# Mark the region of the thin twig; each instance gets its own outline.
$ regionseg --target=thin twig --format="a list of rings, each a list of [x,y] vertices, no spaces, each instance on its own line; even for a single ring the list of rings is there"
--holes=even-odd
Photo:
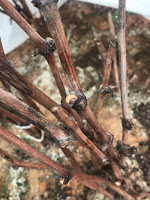
[[[7,141],[12,144],[17,146],[22,150],[31,155],[35,157],[39,160],[41,161],[49,167],[55,171],[59,174],[62,175],[66,175],[68,171],[66,168],[56,163],[49,158],[45,156],[45,155],[41,153],[31,146],[29,145],[19,138],[12,133],[8,131],[1,127],[0,128],[0,138],[1,138]]]
[[[0,156],[4,158],[6,160],[12,164],[12,166],[19,167],[30,168],[28,169],[32,168],[40,170],[43,169],[47,169],[49,168],[45,165],[41,163],[37,163],[25,162],[18,160],[14,157],[9,154],[5,151],[1,149],[0,150]],[[72,166],[80,172],[82,172],[81,168],[78,166],[76,162],[72,156],[72,153],[65,148],[62,148],[63,151],[66,156],[69,160],[70,161],[71,161]],[[70,158],[72,159],[69,159]]]
[[[8,110],[2,109],[0,106],[0,117],[2,117],[2,118],[7,120],[8,121],[13,123],[17,125],[25,126],[29,124],[29,122],[27,122],[27,121],[23,119],[18,116],[17,116],[12,113],[7,111]]]
[[[112,194],[111,194],[99,185],[95,183],[89,183],[86,181],[81,181],[82,183],[83,184],[88,187],[94,190],[96,190],[101,193],[107,197],[111,200],[114,200],[114,198]]]
[[[107,143],[108,144],[109,142],[109,145],[112,141],[112,139],[109,134],[108,136],[106,132],[99,123],[91,109],[88,105],[87,105],[85,109],[81,111],[82,116],[86,119],[89,124],[93,129],[96,133],[99,141],[102,145]]]
[[[23,99],[29,106],[34,108],[35,109],[39,112],[41,112],[39,108],[35,103],[29,96],[24,93],[20,91],[19,92]],[[0,40],[0,57],[2,58],[7,62],[8,62],[5,54],[4,51],[1,40],[1,37]],[[6,87],[7,91],[11,92],[9,84],[4,80],[6,78],[4,77],[5,78],[2,77],[2,80],[1,80],[4,86]],[[2,75],[1,74],[0,78],[2,76]]]
[[[95,114],[96,118],[98,117],[98,114],[101,108],[103,102],[107,93],[106,91],[105,93],[105,88],[108,87],[108,83],[110,75],[111,67],[114,54],[114,47],[113,43],[110,43],[107,55],[106,62],[104,68],[104,78],[102,86],[102,90],[97,103],[94,114]],[[111,85],[110,87],[110,92],[111,90]]]
[[[82,168],[81,167],[77,162],[74,157],[72,153],[67,147],[63,148],[61,146],[61,149],[70,162],[73,167],[75,171],[82,172],[83,172]]]
[[[13,167],[22,167],[31,169],[32,168],[41,170],[42,169],[46,169],[49,168],[45,165],[41,163],[33,163],[20,161],[15,158],[9,154],[5,151],[1,149],[0,150],[0,156],[12,164]]]
[[[46,55],[45,57],[48,63],[51,67],[51,71],[55,80],[60,93],[63,101],[64,99],[65,101],[66,96],[66,92],[65,89],[60,73],[57,65],[53,54],[51,55]]]
[[[1,37],[0,38],[0,56],[4,58],[6,61],[6,58],[2,44]]]
[[[41,112],[39,108],[32,99],[20,91],[19,92],[21,96],[22,96],[24,101],[31,107],[32,107],[38,111],[39,112]],[[1,57],[6,61],[7,61],[6,56],[4,52],[3,45],[2,47],[1,37],[0,39],[0,57]],[[8,112],[6,116],[7,117],[5,118],[10,120],[11,118],[11,122],[14,122],[14,119],[18,118],[17,117],[18,116],[15,116],[12,114]],[[7,91],[11,92],[11,89],[9,84],[2,78],[1,80],[3,84]],[[36,130],[38,134],[38,132],[37,128],[34,130],[34,134]],[[22,121],[22,119],[18,117],[19,119],[19,121]],[[15,121],[15,124],[17,123],[19,123]],[[17,120],[18,121],[18,119]]]
[[[57,106],[57,103],[55,102],[46,95],[29,81],[16,71],[12,66],[9,61],[5,61],[1,56],[0,58],[0,73],[5,79],[6,80],[12,85],[20,91],[25,95],[26,95],[32,98],[38,102],[45,107],[50,109],[51,108],[54,106]]]
[[[110,29],[111,41],[114,41],[114,45],[116,46],[116,43],[115,40],[116,42],[115,35],[116,37],[115,28],[112,18],[112,13],[109,9],[107,16],[108,16],[108,22]],[[114,73],[112,74],[114,74],[115,84],[119,86],[119,75],[117,63],[116,49],[114,54],[113,61],[113,67],[114,71],[113,69]],[[117,91],[120,92],[120,91],[119,87]]]
[[[25,0],[20,0],[21,3],[23,7],[23,11],[26,15],[28,17],[32,19],[33,17],[33,16]]]

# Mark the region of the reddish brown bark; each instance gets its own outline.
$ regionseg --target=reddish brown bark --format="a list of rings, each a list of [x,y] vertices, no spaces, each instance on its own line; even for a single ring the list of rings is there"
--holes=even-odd
[[[104,66],[104,78],[102,86],[102,90],[103,89],[108,86],[109,79],[110,75],[112,62],[114,54],[114,45],[113,47],[112,43],[110,43],[107,55],[106,62]],[[106,93],[102,93],[101,91],[101,93],[98,100],[95,110],[96,111],[94,113],[97,119],[98,115],[98,114],[100,110],[106,95]]]
[[[73,131],[74,131],[81,140],[84,141],[85,144],[99,156],[103,163],[105,163],[108,159],[90,140],[86,137],[80,129],[75,123],[74,121],[69,118],[66,114],[61,112],[61,109],[63,108],[55,107],[54,106],[53,112],[56,112],[59,116],[62,122]]]
[[[15,158],[6,152],[4,150],[0,149],[0,156],[12,164],[12,166],[18,167],[22,167],[31,169],[32,168],[42,170],[40,169],[45,169],[49,168],[45,165],[41,163],[32,163],[20,161]]]
[[[65,145],[67,145],[69,141],[70,137],[67,133],[60,129],[56,126],[53,123],[40,113],[33,109],[23,102],[18,99],[10,93],[0,89],[0,107],[19,116],[33,124],[38,127],[46,131],[48,131],[53,138],[62,145],[65,143]]]
[[[123,131],[123,135],[122,139],[124,143],[127,143],[128,135],[129,130],[132,129],[132,125],[133,126],[129,111],[128,101],[128,97],[127,78],[127,70],[126,51],[126,0],[120,0],[119,3],[119,13],[117,22],[118,40],[118,47],[119,53],[118,51],[119,57],[120,76],[120,83],[121,95],[122,109],[122,113],[123,117],[122,119]]]
[[[81,88],[79,82],[75,69],[71,55],[70,51],[65,34],[63,26],[61,20],[59,12],[57,6],[57,2],[55,1],[51,2],[50,0],[49,4],[44,4],[44,0],[42,3],[43,4],[40,8],[40,5],[39,7],[45,18],[48,25],[48,28],[49,32],[54,40],[56,45],[57,51],[59,55],[63,68],[67,78],[68,84],[70,91],[79,92],[81,92]]]
[[[8,131],[1,127],[0,128],[0,138],[4,139],[5,140],[14,145],[17,145],[19,148],[32,156],[36,157],[39,160],[43,162],[47,166],[55,171],[59,174],[65,176],[67,174],[68,170],[64,167],[56,163],[49,158],[47,157],[43,154],[31,146],[29,145],[19,138],[12,133]]]

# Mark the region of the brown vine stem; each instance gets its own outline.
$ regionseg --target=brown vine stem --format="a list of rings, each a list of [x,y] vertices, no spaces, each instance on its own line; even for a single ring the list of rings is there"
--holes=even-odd
[[[47,169],[47,166],[41,163],[33,163],[25,162],[18,160],[9,154],[5,151],[1,149],[0,150],[0,156],[12,164],[13,167],[19,167],[30,168],[28,169],[32,168],[41,170],[42,169]]]
[[[61,109],[63,108],[59,107],[56,107],[52,108],[53,113],[57,113],[55,114],[59,115],[61,121],[68,127],[73,131],[74,131],[79,138],[93,151],[95,152],[102,161],[102,163],[106,163],[104,162],[108,161],[108,158],[95,146],[93,142],[90,142],[92,141],[88,139],[82,132],[79,127],[75,124],[73,120],[71,120],[65,112],[61,112]]]
[[[1,56],[0,59],[0,73],[8,82],[22,93],[30,97],[42,105],[49,110],[53,107],[56,106],[58,106],[58,104],[46,95],[29,81],[23,76],[16,71],[12,66],[9,61],[5,61]]]
[[[104,78],[102,86],[102,90],[97,103],[94,114],[95,114],[96,118],[98,118],[98,114],[101,108],[103,102],[107,93],[106,91],[105,93],[105,89],[108,85],[108,83],[110,75],[112,62],[114,54],[114,47],[113,43],[110,43],[106,59],[106,62],[104,68]],[[111,91],[111,87],[110,85],[110,89]]]
[[[78,161],[77,163],[71,151],[66,147],[62,148],[61,146],[61,149],[70,162],[73,167],[75,171],[82,172],[83,172],[82,168],[81,167],[78,163]]]
[[[105,184],[113,190],[120,194],[122,196],[129,200],[135,200],[135,198],[129,194],[124,190],[120,187],[116,185],[110,181],[102,177],[93,176],[84,174],[83,176],[83,174],[79,174],[78,176],[78,174],[74,175],[74,173],[72,173],[73,177],[75,176],[75,180],[76,179],[80,181],[85,181],[89,183]]]
[[[37,163],[25,162],[18,160],[14,157],[9,154],[5,151],[0,148],[0,156],[12,164],[12,166],[17,167],[19,167],[30,168],[28,169],[32,168],[40,170],[42,169],[46,169],[49,168],[45,165],[41,163]],[[83,171],[81,169],[76,162],[72,156],[72,153],[67,150],[65,149],[67,148],[62,148],[62,149],[64,153],[67,157],[71,163],[74,168],[79,172]]]
[[[39,53],[45,57],[51,69],[52,73],[54,77],[60,93],[62,97],[64,97],[65,99],[66,94],[64,86],[62,81],[61,76],[55,61],[54,56],[53,54],[52,54],[55,49],[54,41],[50,38],[46,38],[48,39],[44,40],[31,26],[16,10],[7,0],[0,0],[0,5],[9,16],[24,30],[37,46],[38,48],[38,52],[36,53]]]
[[[123,115],[122,119],[123,131],[123,135],[122,139],[124,143],[127,143],[128,135],[129,130],[131,130],[133,126],[132,120],[130,116],[128,102],[128,98],[127,79],[127,71],[126,52],[126,0],[119,0],[119,13],[117,21],[118,40],[118,48],[120,72],[120,83],[121,93],[122,111],[122,115]]]
[[[0,75],[8,82],[17,89],[18,89],[21,94],[25,97],[25,100],[27,103],[38,111],[39,111],[38,107],[36,105],[32,100],[31,98],[32,98],[39,103],[49,110],[51,110],[52,107],[57,106],[58,106],[58,104],[46,95],[29,81],[26,79],[13,68],[9,61],[8,61],[4,59],[3,61],[3,57],[6,58],[3,56],[2,58],[0,55]],[[78,123],[80,128],[85,132],[84,125],[78,115],[76,115],[76,111],[71,111],[74,110],[70,107],[69,112],[74,116]],[[67,106],[69,106],[68,104],[67,104],[66,102]],[[65,111],[64,108],[63,111]],[[75,112],[75,114],[73,113]],[[65,107],[66,109],[66,106]]]
[[[0,149],[0,156],[4,158],[6,160],[12,164],[12,166],[17,167],[22,167],[31,169],[31,168],[39,170],[44,169],[48,169],[48,166],[45,165],[41,163],[32,163],[20,161],[15,158],[6,152],[4,150]],[[83,184],[88,187],[94,190],[96,190],[108,197],[108,198],[113,200],[114,199],[113,195],[112,195],[96,183],[93,182],[93,183],[83,180],[82,183]],[[148,194],[145,194],[142,196],[146,196]],[[1,128],[0,130],[1,132]]]
[[[0,56],[0,73],[3,78],[5,78],[5,81],[9,82],[9,84],[10,84],[16,88],[23,94],[28,96],[32,98],[39,103],[48,109],[52,108],[53,106],[57,106],[57,103],[55,102],[46,95],[29,81],[26,79],[13,68],[9,61],[7,61]]]
[[[66,96],[66,92],[61,76],[57,65],[53,54],[48,54],[44,56],[46,59],[49,65],[50,65],[51,71],[55,80],[61,96],[63,101],[64,99],[65,101]]]
[[[12,94],[1,89],[0,90],[0,107],[19,116],[33,124],[39,128],[43,129],[45,131],[49,132],[49,133],[57,142],[61,144],[61,146],[65,146],[69,143],[70,137],[66,132],[60,129],[56,126],[53,123],[40,113],[33,109],[23,102],[18,99],[13,95]]]
[[[0,4],[3,8],[9,15],[11,12],[11,15],[10,15],[15,22],[27,33],[30,38],[34,41],[38,48],[40,53],[44,56],[48,63],[51,69],[52,73],[54,77],[58,88],[62,98],[63,102],[65,101],[66,93],[60,73],[55,61],[54,56],[52,53],[55,49],[55,46],[52,39],[50,38],[49,38],[46,40],[43,39],[26,21],[15,9],[10,3],[5,0],[0,0]],[[64,104],[65,109],[66,109],[71,113],[78,123],[80,127],[84,132],[85,130],[84,125],[82,121],[76,112],[73,111],[73,109],[68,108],[68,105]],[[53,104],[51,99],[51,106],[53,106]],[[34,95],[35,97],[35,94]]]
[[[48,2],[44,0],[40,1],[40,5],[36,4],[36,1],[33,0],[32,2],[40,9],[43,14],[44,18],[45,18],[48,25],[48,30],[55,42],[57,50],[67,78],[68,84],[70,91],[81,92],[81,88],[79,82],[72,59],[70,51],[65,34],[63,26],[61,20],[59,12],[57,6],[57,1],[55,0],[53,1],[51,0]]]
[[[52,169],[60,175],[64,177],[68,174],[68,169],[65,167],[64,167],[53,161],[49,158],[37,150],[33,147],[29,145],[19,138],[12,133],[8,131],[1,127],[0,128],[0,137],[8,142],[13,144],[19,147],[19,148],[27,153],[32,156],[36,158],[40,161],[42,161],[44,165],[46,165],[47,168],[51,168]],[[100,177],[93,176],[82,173],[80,173],[72,171],[71,174],[72,174],[72,178],[74,178],[84,183],[84,182],[88,182],[90,185],[93,184],[97,183],[98,184],[105,184],[115,191],[129,200],[134,200],[134,198],[121,188],[112,183],[108,180],[104,178]],[[34,166],[35,168],[35,165]]]
[[[82,181],[82,185],[83,184],[88,187],[94,190],[96,190],[101,193],[107,197],[111,200],[114,200],[114,198],[112,194],[111,194],[103,188],[97,184],[95,183],[89,183],[86,181]]]
[[[114,46],[116,46],[116,43],[115,40],[116,42],[115,35],[116,37],[115,28],[112,18],[112,13],[109,9],[107,16],[108,16],[108,22],[110,29],[111,41],[114,41]],[[116,49],[114,54],[113,61],[113,67],[114,71],[113,69],[114,73],[112,74],[114,74],[115,84],[118,86],[119,86],[119,75],[117,63]],[[118,88],[117,91],[118,92],[120,92],[120,89]]]
[[[39,112],[41,112],[37,105],[35,103],[31,98],[20,91],[19,92],[23,99],[27,104],[35,109]],[[5,55],[1,40],[1,37],[0,39],[0,57],[3,58],[7,63],[6,55]],[[2,77],[3,82],[2,80],[2,82],[5,87],[6,87],[7,91],[11,92],[9,84],[3,79],[6,79]]]
[[[58,107],[58,104],[56,103],[48,97],[37,88],[33,85],[21,75],[17,72],[10,66],[9,67],[9,63],[5,61],[0,57],[0,70],[1,68],[0,74],[2,74],[7,80],[11,84],[23,93],[33,98],[42,105],[48,109],[52,109],[53,108]],[[79,128],[80,132],[80,135],[81,141],[83,137],[84,138],[84,142],[91,148],[91,147],[96,148],[96,151],[100,157],[100,152],[90,140],[90,144],[88,142],[87,138]],[[61,112],[58,112],[56,117],[63,121],[65,120],[61,117],[65,114],[66,115],[62,107],[60,111]],[[73,120],[71,120],[67,115],[68,120],[68,124],[65,125],[71,127],[73,123],[75,128],[77,126]],[[102,161],[105,156],[103,154],[102,159]],[[95,149],[91,149],[94,151],[95,151]],[[73,130],[76,132],[76,129]],[[91,143],[93,145],[90,145]]]
[[[12,133],[8,131],[1,127],[0,128],[0,138],[1,138],[7,141],[12,144],[17,146],[22,150],[31,155],[35,157],[39,160],[46,164],[46,166],[50,167],[52,169],[58,173],[59,174],[64,176],[66,175],[68,171],[67,168],[64,167],[56,163],[34,148],[26,143],[22,140],[16,136]]]
[[[2,74],[5,79],[12,85],[24,94],[29,96],[38,102],[49,110],[52,110],[53,107],[59,107],[58,104],[51,99],[47,96],[35,86],[26,79],[11,67],[9,62],[7,62],[0,57],[0,74]],[[92,150],[95,151],[95,148],[96,150],[96,152],[95,153],[100,156],[101,152],[96,148],[94,144],[90,141],[90,144],[88,142],[87,138],[79,128],[80,131],[81,141],[83,137],[84,139],[84,141],[90,148],[93,147]],[[66,116],[66,113],[64,109],[62,107],[61,110],[57,113],[56,117],[62,121],[64,121],[65,120],[61,117],[65,114]],[[77,126],[73,120],[67,115],[68,120],[68,124],[65,125],[70,127],[73,123],[75,128]],[[102,161],[105,156],[103,154],[102,159]],[[76,129],[73,130],[76,132]],[[53,112],[54,114],[56,113],[54,112]],[[91,143],[93,145],[90,145]]]
[[[41,112],[39,108],[31,98],[20,91],[19,92],[23,99],[29,106],[34,108],[35,109],[39,112]],[[18,117],[20,122],[21,121],[24,119],[22,119],[17,116],[13,115],[12,113],[8,112],[6,116],[4,114],[3,117],[4,117],[8,120],[9,119],[10,121],[10,118],[12,123],[13,121],[16,125],[18,122],[17,123],[18,119],[17,120],[17,121],[14,120]],[[0,57],[1,57],[6,61],[7,61],[6,56],[4,52],[4,50],[2,45],[1,38],[0,39]],[[8,92],[11,92],[11,90],[10,86],[3,78],[2,76],[2,82],[4,86]],[[39,133],[39,132],[36,128],[34,131],[35,134],[36,132]],[[6,115],[6,112],[2,112],[5,113]]]
[[[70,92],[74,92],[77,96],[80,95],[84,97],[79,82],[75,69],[68,44],[67,41],[64,30],[63,26],[57,6],[57,1],[49,1],[48,3],[44,0],[39,3],[41,4],[36,4],[36,6],[40,9],[44,16],[48,25],[50,34],[51,34],[53,39],[54,39],[59,56],[67,79]],[[89,106],[87,104],[86,108],[81,111],[81,113],[93,129],[99,136],[103,141],[108,142],[110,138],[108,137],[106,133],[96,119]],[[36,3],[34,0],[31,2]]]
[[[13,123],[17,125],[21,125],[24,126],[29,125],[29,121],[28,123],[27,121],[23,119],[18,116],[14,115],[13,113],[9,112],[8,111],[3,109],[0,107],[0,117],[2,117],[2,118],[7,120],[8,121]]]

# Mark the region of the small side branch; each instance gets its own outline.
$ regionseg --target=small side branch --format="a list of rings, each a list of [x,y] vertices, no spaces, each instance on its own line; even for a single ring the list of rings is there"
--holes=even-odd
[[[33,16],[25,0],[20,0],[21,4],[22,4],[24,13],[28,16],[27,17],[31,18],[32,20]]]
[[[48,169],[48,166],[47,166],[42,163],[37,163],[25,162],[18,160],[14,157],[9,154],[5,151],[0,148],[0,156],[12,164],[12,166],[17,167],[22,167],[31,169],[31,168],[39,170],[44,169]],[[77,171],[82,172],[82,171],[79,166],[78,163],[77,164],[73,156],[72,157],[72,153],[67,149],[66,148],[62,148],[63,151],[66,156]]]
[[[8,131],[1,127],[0,128],[0,138],[5,139],[3,140],[10,142],[8,143],[12,143],[12,144],[17,146],[22,150],[41,161],[47,166],[55,171],[59,174],[64,176],[65,175],[66,175],[68,171],[67,168],[64,167],[56,163],[46,156],[31,146],[29,145],[19,138],[12,133]]]
[[[112,91],[113,88],[114,90],[114,86],[108,86],[109,79],[110,75],[111,67],[114,54],[114,47],[113,43],[110,43],[107,55],[106,62],[104,68],[104,79],[103,81],[101,93],[98,100],[95,110],[95,112],[94,113],[97,119],[98,115],[98,114],[101,108],[103,102],[105,98],[106,94]]]
[[[8,110],[2,109],[0,106],[0,119],[2,116],[2,118],[7,120],[8,121],[13,123],[17,125],[26,126],[29,124],[26,120],[23,119],[18,116],[17,116],[12,113],[7,111]]]
[[[41,163],[32,163],[20,161],[15,158],[6,152],[4,150],[0,149],[0,156],[12,164],[13,167],[22,167],[31,169],[32,168],[40,170],[43,169],[47,169],[49,168],[45,165]]]
[[[81,181],[82,183],[83,184],[91,189],[96,190],[100,193],[101,193],[107,197],[111,200],[114,200],[114,198],[112,194],[111,194],[106,190],[96,183],[90,183],[86,181]]]
[[[109,9],[108,14],[108,22],[110,29],[111,41],[114,41],[114,45],[116,46],[116,37],[115,39],[116,35],[115,28],[112,18],[112,13]],[[119,75],[117,63],[116,49],[114,54],[113,61],[113,71],[115,82],[116,85],[119,86]],[[120,91],[119,87],[117,91],[120,92]]]
[[[67,147],[63,148],[61,146],[61,149],[70,162],[75,171],[82,172],[83,172],[83,171],[80,166],[78,162],[77,163],[72,153]]]

